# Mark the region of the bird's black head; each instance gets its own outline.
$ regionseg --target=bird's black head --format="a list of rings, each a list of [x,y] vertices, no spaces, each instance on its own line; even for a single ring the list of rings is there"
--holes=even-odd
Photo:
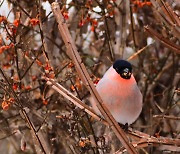
[[[121,77],[125,79],[130,79],[131,78],[132,70],[132,65],[128,62],[124,60],[116,60],[113,65],[114,70],[115,69],[118,74],[120,74]]]

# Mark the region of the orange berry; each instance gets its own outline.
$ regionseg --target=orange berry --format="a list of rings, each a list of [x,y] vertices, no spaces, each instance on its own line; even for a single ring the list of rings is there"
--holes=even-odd
[[[34,26],[38,25],[40,22],[38,19],[34,18],[33,17],[30,21],[31,25]]]
[[[19,85],[21,86],[20,89],[24,90],[25,88],[24,84]]]
[[[10,103],[6,101],[3,101],[2,104],[2,109],[6,111],[9,109],[10,105]]]
[[[14,27],[10,27],[10,30],[13,36],[14,35],[17,33],[17,29]]]
[[[100,78],[97,78],[93,81],[95,85],[96,84],[100,81]]]
[[[10,43],[9,48],[14,48],[14,43]]]
[[[113,11],[109,12],[109,16],[112,17],[115,15],[115,10],[111,10]]]
[[[48,101],[44,99],[43,100],[43,104],[46,105],[48,104]]]
[[[88,22],[92,19],[88,16],[86,18],[87,23]]]
[[[2,16],[0,16],[0,23],[4,21],[7,21],[6,17]]]
[[[54,72],[52,72],[48,74],[48,78],[53,79],[54,79],[55,75]]]
[[[18,81],[19,79],[18,75],[15,75],[13,78],[14,81]]]
[[[13,66],[8,63],[4,64],[3,65],[3,69],[7,69],[11,67],[11,66]]]
[[[107,9],[109,9],[113,7],[111,6],[113,5],[109,4],[107,5]]]
[[[15,19],[13,23],[14,26],[17,27],[19,26],[20,22],[20,20],[19,19]]]
[[[75,89],[74,85],[71,85],[70,89],[73,91],[75,91]]]
[[[37,60],[36,59],[36,63],[40,66],[42,66],[43,65],[41,61]]]
[[[153,4],[150,2],[146,2],[146,5],[151,6]]]
[[[74,67],[74,65],[71,61],[68,65],[68,68],[70,68]]]
[[[0,34],[0,45],[2,45],[3,41],[3,40]]]
[[[143,7],[143,2],[139,2],[138,7],[141,8]]]
[[[4,46],[1,46],[0,49],[0,54],[4,52],[5,50]]]
[[[8,99],[9,102],[14,103],[15,99],[11,97],[11,98]]]
[[[13,84],[13,89],[16,90],[18,89],[18,84],[16,83]]]
[[[47,71],[48,71],[52,68],[47,65],[43,68]]]
[[[27,90],[31,90],[33,88],[29,85],[24,88]]]
[[[84,20],[81,20],[79,23],[79,27],[85,26],[83,25],[85,24]]]
[[[32,81],[35,81],[37,78],[38,77],[34,75],[33,77],[32,75]]]
[[[75,85],[78,90],[82,90],[82,85],[79,78],[76,78],[76,80]]]
[[[91,31],[94,32],[95,31],[95,27],[93,26],[91,26]]]
[[[92,20],[92,25],[97,26],[98,24],[97,20],[95,19]]]
[[[85,147],[86,143],[85,141],[79,141],[79,146],[81,147]]]
[[[68,20],[69,16],[68,11],[67,13],[66,11],[62,13],[63,16],[65,20]]]
[[[146,4],[146,2],[142,2],[141,5],[143,8]]]

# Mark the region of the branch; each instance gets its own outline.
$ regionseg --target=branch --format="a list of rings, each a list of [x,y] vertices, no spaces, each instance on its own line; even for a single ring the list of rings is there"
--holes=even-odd
[[[147,45],[140,49],[128,58],[127,61],[129,61],[133,59],[141,53],[150,46],[154,43],[154,42],[151,44]]]
[[[142,132],[138,131],[134,131],[128,130],[128,135],[136,141],[134,141],[132,142],[135,147],[140,148],[144,148],[150,145],[152,145],[152,146],[160,148],[164,150],[174,151],[179,152],[180,150],[180,139],[174,139],[160,136],[156,137],[152,136]],[[119,149],[115,154],[118,154],[123,151],[124,153],[125,149],[123,148]]]
[[[156,137],[152,136],[142,132],[138,131],[128,131],[129,136],[130,136],[139,140],[140,141],[134,142],[134,145],[137,145],[134,147],[147,147],[149,145],[157,146],[158,145],[168,146],[172,146],[176,148],[177,150],[174,151],[180,151],[179,147],[180,145],[180,139],[174,139],[160,136]]]
[[[178,117],[171,115],[154,115],[153,118],[167,119],[172,120],[180,120],[180,117]]]

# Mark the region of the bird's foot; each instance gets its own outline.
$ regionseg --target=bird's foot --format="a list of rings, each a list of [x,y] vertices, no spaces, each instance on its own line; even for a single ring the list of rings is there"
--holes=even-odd
[[[128,127],[129,127],[127,122],[125,125],[120,123],[118,123],[121,128],[126,132],[128,132]]]

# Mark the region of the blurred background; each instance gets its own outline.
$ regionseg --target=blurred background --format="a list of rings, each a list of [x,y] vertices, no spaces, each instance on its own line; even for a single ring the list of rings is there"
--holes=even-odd
[[[1,106],[0,111],[0,154],[42,153],[36,140],[36,132],[38,135],[41,143],[45,148],[46,153],[60,154],[71,153],[116,153],[122,146],[110,128],[105,126],[74,105],[46,84],[44,76],[55,79],[55,80],[85,103],[89,105],[88,99],[90,95],[80,79],[74,67],[73,63],[67,54],[65,45],[60,35],[59,30],[51,9],[51,4],[54,0],[0,0],[0,102]],[[132,128],[156,137],[162,136],[170,138],[179,139],[180,123],[180,102],[179,98],[180,92],[179,85],[180,73],[179,68],[180,40],[180,2],[177,0],[57,0],[60,6],[63,15],[79,53],[87,69],[94,84],[96,85],[106,71],[112,64],[118,58],[129,60],[133,67],[133,72],[139,87],[143,95],[143,109],[141,114],[137,121],[131,125]],[[138,153],[178,153],[180,150],[173,148],[164,148],[161,146],[148,145],[143,148],[138,148]],[[29,119],[35,128],[34,132],[28,125],[26,115],[28,115]]]

